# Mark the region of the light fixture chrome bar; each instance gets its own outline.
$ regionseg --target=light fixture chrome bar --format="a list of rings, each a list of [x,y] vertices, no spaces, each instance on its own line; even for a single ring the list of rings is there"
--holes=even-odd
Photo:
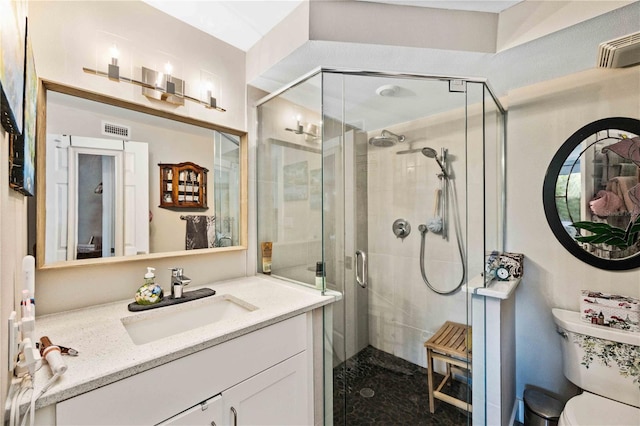
[[[142,94],[148,98],[167,102],[176,105],[184,105],[184,99],[183,97],[185,84],[183,80],[171,76],[142,66],[142,82],[153,87],[152,89],[145,87],[142,88]]]
[[[155,84],[151,84],[121,76],[119,76],[119,70],[117,78],[111,78],[111,75],[107,72],[97,70],[85,67],[83,67],[83,71],[87,73],[103,77],[109,78],[115,81],[128,83],[139,86],[145,89],[155,90],[164,93],[165,90],[156,86]],[[208,109],[213,109],[220,112],[226,112],[226,109],[218,106],[217,103],[216,98],[212,97],[206,102],[185,94],[178,95],[177,93],[171,96],[183,98],[201,105]]]

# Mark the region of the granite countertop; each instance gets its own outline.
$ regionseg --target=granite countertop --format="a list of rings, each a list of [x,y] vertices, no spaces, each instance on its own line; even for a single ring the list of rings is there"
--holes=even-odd
[[[189,302],[174,306],[155,309],[145,312],[129,312],[127,306],[131,299],[37,318],[34,336],[39,340],[41,336],[48,336],[54,344],[76,349],[79,353],[78,357],[62,356],[69,368],[37,402],[36,408],[45,407],[210,347],[311,310],[332,303],[340,297],[339,292],[323,296],[313,288],[286,282],[272,277],[258,275],[201,286],[216,289],[216,297],[233,296],[259,308],[238,317],[220,321],[140,345],[134,344],[120,319],[162,310],[187,306],[198,301]],[[52,375],[50,369],[45,365],[36,373],[35,391],[42,388]],[[201,287],[186,288],[190,291]]]

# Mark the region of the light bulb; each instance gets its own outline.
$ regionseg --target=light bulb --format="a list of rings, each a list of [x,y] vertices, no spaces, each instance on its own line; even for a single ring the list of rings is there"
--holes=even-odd
[[[117,65],[117,61],[119,57],[119,51],[116,45],[114,44],[110,49],[111,58],[112,60],[112,64]]]
[[[167,76],[170,76],[172,74],[173,68],[171,63],[169,62],[168,61],[165,65],[165,72]]]
[[[208,81],[204,84],[204,85],[207,101],[208,103],[209,99],[213,96],[213,86],[212,82]]]

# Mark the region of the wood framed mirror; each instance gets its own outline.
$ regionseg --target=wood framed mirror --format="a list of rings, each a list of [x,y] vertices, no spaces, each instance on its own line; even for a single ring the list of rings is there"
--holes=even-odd
[[[598,120],[584,126],[568,138],[554,156],[547,170],[543,187],[543,201],[546,218],[556,238],[568,251],[581,260],[598,268],[610,270],[626,270],[640,267],[640,120],[623,117],[612,117]]]
[[[37,184],[35,226],[35,254],[38,268],[56,268],[100,263],[171,257],[220,251],[247,250],[247,179],[248,161],[246,132],[187,117],[49,81],[41,80],[39,88],[37,134]],[[193,202],[177,203],[169,207],[160,201],[162,181],[160,164],[188,162],[206,170],[206,202],[201,202],[196,209]],[[176,198],[182,197],[190,201],[186,191],[193,188],[192,173],[185,173],[174,180]]]

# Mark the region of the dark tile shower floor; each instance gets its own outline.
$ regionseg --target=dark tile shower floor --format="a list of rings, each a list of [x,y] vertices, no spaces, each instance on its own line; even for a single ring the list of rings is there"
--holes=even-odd
[[[334,369],[334,425],[354,426],[359,425],[382,425],[386,426],[403,425],[438,425],[445,426],[470,424],[466,412],[436,399],[435,414],[429,412],[427,373],[426,369],[382,351],[369,346]],[[450,381],[441,391],[460,399],[469,400],[470,391],[467,385],[456,381]],[[437,385],[442,380],[443,376],[436,373],[433,379]],[[369,388],[374,394],[370,396]],[[343,402],[346,394],[346,404]]]

